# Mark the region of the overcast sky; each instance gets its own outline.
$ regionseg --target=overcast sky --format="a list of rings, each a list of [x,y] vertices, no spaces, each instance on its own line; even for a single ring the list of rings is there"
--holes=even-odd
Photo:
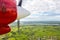
[[[20,20],[23,21],[60,21],[60,0],[23,0],[23,2],[22,7],[29,11],[30,11],[31,15]],[[17,0],[17,4],[19,1]]]

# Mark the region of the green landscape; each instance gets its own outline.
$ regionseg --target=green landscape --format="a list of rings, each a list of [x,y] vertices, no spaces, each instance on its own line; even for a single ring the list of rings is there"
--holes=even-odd
[[[2,36],[2,34],[0,40],[60,40],[60,25],[20,25],[20,29],[18,31],[18,27],[16,26],[11,27],[11,29],[12,29],[10,33],[7,34]]]

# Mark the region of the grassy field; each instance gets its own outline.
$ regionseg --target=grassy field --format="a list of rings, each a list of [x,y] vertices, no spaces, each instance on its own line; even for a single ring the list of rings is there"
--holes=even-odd
[[[60,40],[60,26],[59,25],[55,26],[57,25],[22,25],[20,28],[19,33],[17,27],[15,26],[16,27],[11,27],[12,31],[9,33],[5,35],[1,36],[0,40]]]

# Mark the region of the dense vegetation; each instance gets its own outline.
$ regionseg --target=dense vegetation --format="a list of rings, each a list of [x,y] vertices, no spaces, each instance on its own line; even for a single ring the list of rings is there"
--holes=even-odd
[[[60,40],[60,26],[59,25],[55,26],[57,25],[22,25],[20,28],[19,33],[17,27],[11,27],[12,31],[6,35],[4,35],[4,36],[0,38],[0,40]]]

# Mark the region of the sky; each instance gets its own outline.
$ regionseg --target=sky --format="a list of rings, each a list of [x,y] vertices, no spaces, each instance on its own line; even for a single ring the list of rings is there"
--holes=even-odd
[[[23,0],[22,7],[29,11],[31,14],[28,16],[22,19],[19,20],[24,21],[60,21],[60,0]],[[17,0],[17,4],[19,1],[20,0]]]

